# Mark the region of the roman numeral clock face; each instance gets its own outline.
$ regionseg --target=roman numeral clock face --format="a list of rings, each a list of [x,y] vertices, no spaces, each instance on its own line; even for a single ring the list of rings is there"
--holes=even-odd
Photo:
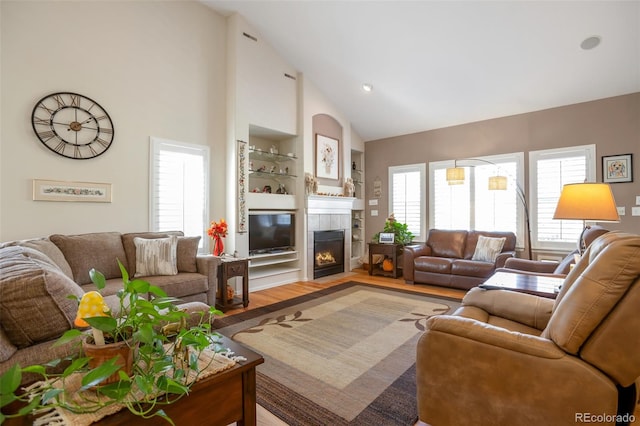
[[[112,121],[107,113],[98,103],[87,97],[78,94],[66,92],[60,92],[46,96],[36,103],[32,113],[32,126],[39,140],[50,150],[64,157],[75,159],[87,159],[94,158],[104,153],[111,146],[114,136],[114,129]]]

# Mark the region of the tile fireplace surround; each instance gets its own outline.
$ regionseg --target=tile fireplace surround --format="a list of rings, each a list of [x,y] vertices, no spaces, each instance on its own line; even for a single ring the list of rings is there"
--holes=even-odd
[[[351,256],[351,214],[355,198],[346,197],[308,195],[306,202],[307,228],[307,263],[306,261],[307,268],[306,275],[309,279],[313,279],[314,271],[314,231],[343,230],[345,243],[344,252],[345,272],[349,271],[350,260]]]

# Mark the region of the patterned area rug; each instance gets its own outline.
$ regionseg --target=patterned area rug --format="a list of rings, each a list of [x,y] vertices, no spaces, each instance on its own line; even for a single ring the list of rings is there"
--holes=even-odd
[[[258,403],[291,426],[344,425],[413,425],[417,419],[415,379],[415,348],[427,318],[434,315],[449,313],[459,306],[459,301],[353,282],[349,282],[283,302],[216,320],[216,330],[264,355],[265,363],[257,368],[257,395]]]

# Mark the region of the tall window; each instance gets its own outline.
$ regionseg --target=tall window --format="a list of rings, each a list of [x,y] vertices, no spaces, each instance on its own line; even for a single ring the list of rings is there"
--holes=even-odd
[[[596,177],[595,154],[595,144],[530,152],[532,223],[534,246],[538,248],[555,249],[570,249],[575,246],[583,228],[583,221],[563,220],[554,220],[553,215],[562,190],[563,185],[571,183],[594,182]]]
[[[207,226],[208,198],[208,178],[209,150],[207,146],[188,144],[151,137],[150,186],[150,216],[151,230],[157,231],[182,230],[186,236],[194,236],[201,235],[200,248],[204,248],[204,242],[208,240],[204,234]]]
[[[425,195],[426,191],[425,178],[425,164],[416,164],[412,165],[398,166],[389,167],[389,186],[390,190],[389,205],[389,211],[393,213],[397,221],[402,223],[406,223],[409,231],[413,234],[416,241],[424,241],[425,235],[424,219],[425,217]]]
[[[465,168],[465,179],[462,185],[449,185],[446,179],[446,169],[454,166],[454,161],[433,162],[429,164],[430,182],[430,198],[429,227],[439,229],[468,229],[498,231],[510,231],[516,234],[518,247],[524,247],[525,215],[524,205],[520,200],[523,177],[524,153],[515,153],[495,156],[487,156],[474,159],[456,160],[455,166]],[[489,190],[488,184],[490,176],[507,176],[507,190]]]

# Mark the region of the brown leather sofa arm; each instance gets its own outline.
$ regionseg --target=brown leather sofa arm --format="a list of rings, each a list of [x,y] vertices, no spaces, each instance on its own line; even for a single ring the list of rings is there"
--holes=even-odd
[[[516,258],[514,257],[506,260],[504,266],[506,268],[524,271],[543,273],[553,273],[558,266],[558,262],[547,262]]]
[[[506,252],[501,252],[496,258],[495,264],[495,268],[499,268],[503,267],[508,260],[515,257],[515,251],[504,251]]]
[[[468,291],[462,301],[462,306],[473,306],[481,309],[492,315],[497,316],[521,323],[542,331],[548,324],[555,301],[551,299],[523,293],[505,290],[486,290],[476,287]]]
[[[512,331],[471,319],[458,316],[438,315],[432,317],[427,320],[425,333],[444,333],[460,337],[479,344],[494,346],[498,350],[509,350],[542,358],[559,359],[568,355],[550,340],[540,337]],[[425,339],[423,334],[420,340]],[[420,351],[420,342],[417,349]],[[486,348],[482,350],[490,350]]]
[[[207,303],[211,306],[215,306],[217,286],[217,271],[220,260],[212,255],[203,255],[199,254],[196,258],[196,263],[197,271],[202,274],[207,276],[208,280]]]
[[[408,245],[404,246],[403,253],[403,275],[405,283],[414,284],[414,259],[417,257],[431,254],[431,248],[426,245]]]

